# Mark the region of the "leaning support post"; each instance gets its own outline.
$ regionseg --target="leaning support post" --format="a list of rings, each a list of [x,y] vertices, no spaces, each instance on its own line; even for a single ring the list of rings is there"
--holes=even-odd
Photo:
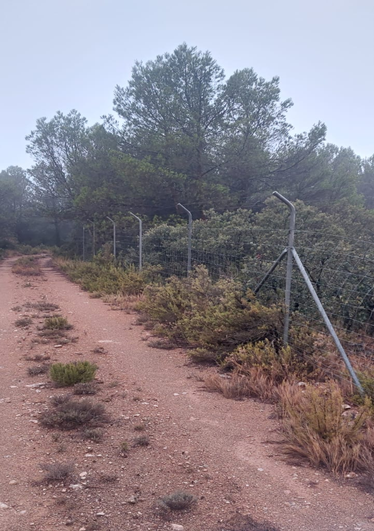
[[[116,224],[114,220],[108,216],[107,215],[107,219],[108,219],[112,222],[113,226],[113,250],[114,260],[116,260]]]
[[[276,259],[271,267],[257,286],[254,291],[255,295],[259,292],[261,288],[279,264],[287,254],[288,253],[288,249],[287,248],[282,251],[282,252],[280,256]]]
[[[292,275],[293,259],[293,255],[292,251],[294,247],[294,243],[295,223],[296,213],[294,205],[287,199],[275,190],[272,194],[286,204],[290,210],[290,220],[289,233],[287,253],[287,269],[286,278],[285,301],[285,310],[284,333],[283,339],[284,345],[288,345],[288,340],[290,317],[290,309],[291,289]]]
[[[137,216],[131,212],[129,212],[130,214],[131,215],[138,220],[139,224],[139,271],[143,270],[142,269],[142,246],[143,248],[142,239],[142,220]]]
[[[191,270],[191,263],[192,243],[192,215],[190,211],[180,203],[176,205],[180,207],[188,214],[189,221],[188,222],[188,249],[187,270],[187,274],[189,274]]]
[[[361,384],[339,339],[314,288],[296,250],[292,248],[292,253],[296,263],[306,283],[309,290],[326,325],[335,343],[338,350],[341,355],[346,366],[351,376],[353,381],[358,389],[361,395],[365,394]]]

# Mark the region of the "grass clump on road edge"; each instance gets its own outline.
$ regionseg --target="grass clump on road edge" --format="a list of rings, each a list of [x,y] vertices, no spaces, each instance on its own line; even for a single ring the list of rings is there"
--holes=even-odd
[[[364,405],[358,407],[356,412],[344,412],[344,402],[341,390],[336,382],[329,382],[319,388],[309,384],[303,391],[299,386],[286,384],[279,388],[280,401],[283,414],[284,431],[287,441],[284,447],[286,453],[293,458],[300,459],[307,459],[312,466],[325,468],[335,474],[353,471],[360,471],[373,470],[374,462],[374,430],[371,424],[372,404],[369,398],[365,399]]]
[[[22,257],[15,261],[12,267],[12,273],[25,276],[40,276],[42,273],[38,260],[34,257]]]
[[[77,362],[64,364],[60,363],[53,364],[50,369],[50,377],[55,383],[61,386],[72,386],[79,383],[85,383],[90,382],[94,379],[97,368],[97,366],[87,361],[79,361]]]

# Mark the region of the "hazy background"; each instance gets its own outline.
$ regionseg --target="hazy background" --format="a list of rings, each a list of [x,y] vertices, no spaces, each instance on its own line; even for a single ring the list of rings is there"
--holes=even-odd
[[[268,79],[275,75],[281,76],[282,99],[291,97],[295,104],[288,117],[298,133],[308,129],[320,119],[328,125],[327,140],[338,145],[351,146],[361,157],[374,154],[373,126],[374,118],[374,73],[373,62],[374,40],[374,4],[372,0],[315,0],[311,2],[296,0],[187,0],[16,0],[3,2],[1,6],[0,59],[0,171],[10,165],[31,166],[31,161],[25,151],[25,137],[34,128],[37,118],[44,116],[50,118],[59,110],[66,112],[75,107],[92,124],[111,111],[114,85],[126,85],[135,60],[149,60],[165,52],[171,52],[184,41],[202,51],[209,50],[228,75],[237,69],[252,67],[260,75]]]

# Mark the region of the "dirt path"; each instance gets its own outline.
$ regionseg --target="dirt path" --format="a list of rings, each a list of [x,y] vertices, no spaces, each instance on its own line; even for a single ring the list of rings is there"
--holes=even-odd
[[[153,349],[147,346],[142,328],[134,324],[135,316],[112,310],[100,300],[92,298],[51,268],[45,258],[42,278],[28,280],[11,274],[11,260],[0,263],[0,445],[1,449],[0,492],[0,530],[12,531],[30,529],[45,531],[68,527],[74,531],[171,530],[173,524],[183,525],[185,531],[248,531],[256,528],[239,525],[241,515],[249,515],[259,522],[267,522],[280,531],[330,531],[336,529],[355,531],[374,531],[374,512],[373,497],[358,490],[347,482],[338,484],[329,476],[306,467],[293,467],[283,462],[279,447],[272,442],[279,440],[278,422],[272,418],[272,407],[253,401],[231,401],[203,390],[202,379],[207,369],[192,367],[182,352]],[[25,358],[49,355],[52,362],[86,359],[97,364],[100,392],[92,399],[104,403],[112,421],[105,427],[103,441],[84,440],[77,432],[58,432],[43,428],[38,421],[39,414],[51,408],[50,397],[68,391],[53,389],[45,375],[30,377],[27,370],[38,363]],[[59,304],[62,314],[75,326],[71,336],[79,336],[78,340],[56,348],[55,343],[34,343],[43,320],[42,314],[25,308],[25,304],[42,300]],[[162,515],[156,503],[159,498],[178,490],[194,493],[198,503],[189,511]],[[39,464],[74,462],[73,476],[65,482],[40,482],[43,476]],[[32,316],[33,324],[26,330],[15,328],[14,321],[25,314]],[[139,435],[148,435],[150,442],[149,446],[133,446]],[[119,449],[125,440],[130,448],[125,457]],[[226,522],[236,520],[239,524],[231,528]]]

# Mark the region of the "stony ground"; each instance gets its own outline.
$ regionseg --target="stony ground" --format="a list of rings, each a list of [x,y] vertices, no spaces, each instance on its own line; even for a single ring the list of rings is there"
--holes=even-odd
[[[113,310],[98,299],[94,299],[52,268],[48,258],[42,258],[43,277],[25,278],[11,274],[12,259],[0,263],[0,440],[1,456],[0,479],[0,530],[9,531],[71,529],[75,531],[173,530],[178,531],[330,531],[336,529],[355,531],[374,530],[373,496],[355,487],[350,479],[338,482],[328,475],[310,468],[292,466],[283,459],[279,443],[281,437],[278,422],[271,406],[254,401],[231,401],[205,391],[203,383],[206,373],[213,369],[192,366],[183,352],[160,350],[148,347],[146,331],[135,324],[136,315]],[[46,374],[29,376],[29,368],[57,361],[66,361],[88,360],[97,364],[97,393],[91,400],[104,404],[110,421],[101,427],[102,441],[77,431],[50,430],[40,425],[39,414],[52,410],[51,397],[69,393],[67,389],[55,389]],[[75,327],[60,341],[49,340],[39,335],[47,313],[29,306],[42,301],[58,304],[60,313]],[[160,498],[180,490],[194,495],[196,502],[186,511],[164,511],[160,505]],[[45,479],[44,465],[71,465],[71,474],[63,480]],[[28,316],[33,322],[26,328],[14,325],[17,320]],[[139,437],[145,437],[145,445],[139,444]]]

